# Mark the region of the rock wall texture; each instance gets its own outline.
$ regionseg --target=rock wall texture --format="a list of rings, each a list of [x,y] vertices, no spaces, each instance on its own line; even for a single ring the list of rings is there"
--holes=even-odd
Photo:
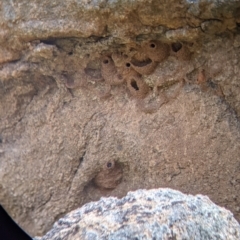
[[[140,190],[128,193],[123,199],[112,198],[102,198],[97,202],[91,202],[61,218],[45,236],[41,238],[35,238],[35,240],[94,240],[108,239],[111,240],[130,240],[128,239],[143,240],[151,239],[160,240],[178,239],[213,240],[236,240],[240,239],[240,226],[229,211],[216,205],[209,200],[209,198],[201,195],[192,196],[183,194],[180,192],[169,189],[159,189],[155,190]]]
[[[144,188],[170,187],[187,193],[208,195],[214,202],[231,210],[240,221],[240,201],[238,196],[240,191],[240,93],[240,1],[188,1],[140,0],[110,1],[98,0],[92,1],[68,0],[52,1],[2,0],[0,4],[0,202],[20,225],[32,235],[43,235],[55,221],[68,212],[88,202],[99,200],[101,196],[123,197],[128,191]]]

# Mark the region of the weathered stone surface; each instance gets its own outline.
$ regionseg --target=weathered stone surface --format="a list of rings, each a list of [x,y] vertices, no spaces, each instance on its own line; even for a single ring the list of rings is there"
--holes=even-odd
[[[199,193],[208,195],[214,202],[231,210],[239,221],[240,213],[238,193],[240,189],[239,161],[240,151],[240,128],[239,124],[240,108],[239,62],[240,50],[239,25],[240,1],[182,1],[135,1],[82,1],[68,0],[55,2],[35,0],[31,1],[9,1],[5,0],[0,2],[0,202],[24,229],[35,235],[45,233],[60,216],[90,201],[97,200],[102,196],[123,196],[129,191],[141,188],[172,187],[187,193],[195,194]],[[118,79],[123,84],[103,78],[101,65],[106,56],[113,60]],[[146,50],[154,41],[161,42],[166,48],[166,57],[162,58],[155,58]],[[141,71],[137,68],[132,69],[130,65],[137,62],[138,66],[146,66],[151,63],[150,70]],[[141,85],[142,94],[134,94]]]
[[[186,239],[205,240],[209,239],[214,240],[236,240],[240,239],[240,226],[233,216],[231,212],[212,203],[208,197],[200,195],[195,196],[182,194],[181,192],[168,189],[157,189],[153,190],[140,190],[128,193],[123,199],[112,198],[102,198],[97,202],[91,202],[76,210],[68,214],[55,223],[52,229],[46,235],[41,238],[34,238],[40,240],[88,240],[93,239],[97,240],[106,239],[113,240],[146,239]]]

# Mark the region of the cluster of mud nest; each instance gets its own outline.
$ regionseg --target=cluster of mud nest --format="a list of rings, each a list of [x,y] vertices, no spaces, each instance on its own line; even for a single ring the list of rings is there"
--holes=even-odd
[[[159,109],[159,107],[171,99],[175,99],[178,95],[184,83],[189,80],[185,74],[184,74],[170,82],[165,81],[155,82],[153,86],[150,86],[144,79],[154,73],[159,64],[164,62],[171,56],[175,57],[180,62],[184,65],[189,64],[192,59],[193,54],[190,50],[188,43],[175,42],[170,44],[157,40],[150,40],[139,44],[127,45],[125,51],[114,51],[101,54],[101,58],[99,60],[100,64],[100,68],[98,73],[87,67],[81,71],[82,75],[78,77],[80,79],[66,79],[66,87],[71,89],[85,86],[87,81],[98,82],[104,81],[107,88],[103,93],[97,95],[101,98],[105,98],[111,95],[111,87],[125,84],[131,96],[137,100],[137,105],[139,109],[147,113],[152,113]],[[204,70],[200,70],[197,77],[196,82],[197,84],[205,86],[207,82],[207,78]],[[163,90],[173,85],[176,85],[174,92],[170,97],[165,94]],[[149,104],[152,100],[153,94],[155,99],[153,104]],[[181,63],[176,71],[181,71]]]

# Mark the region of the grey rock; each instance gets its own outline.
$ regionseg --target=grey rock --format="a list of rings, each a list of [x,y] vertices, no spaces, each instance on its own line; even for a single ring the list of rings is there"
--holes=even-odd
[[[214,204],[208,197],[200,195],[193,196],[184,194],[178,191],[167,189],[155,189],[153,190],[138,190],[134,192],[129,192],[126,196],[121,199],[113,198],[102,198],[97,202],[91,202],[78,209],[71,212],[56,222],[51,230],[45,236],[34,239],[37,240],[101,240],[105,239],[112,240],[127,240],[132,239],[145,240],[150,239],[161,240],[165,239],[206,240],[236,240],[240,239],[240,226],[233,216],[231,212]]]

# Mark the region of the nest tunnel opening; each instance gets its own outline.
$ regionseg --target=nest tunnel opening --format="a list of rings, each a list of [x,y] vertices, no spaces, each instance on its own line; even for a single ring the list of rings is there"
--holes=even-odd
[[[131,81],[131,85],[137,92],[139,89],[139,88],[136,81],[133,79]]]

